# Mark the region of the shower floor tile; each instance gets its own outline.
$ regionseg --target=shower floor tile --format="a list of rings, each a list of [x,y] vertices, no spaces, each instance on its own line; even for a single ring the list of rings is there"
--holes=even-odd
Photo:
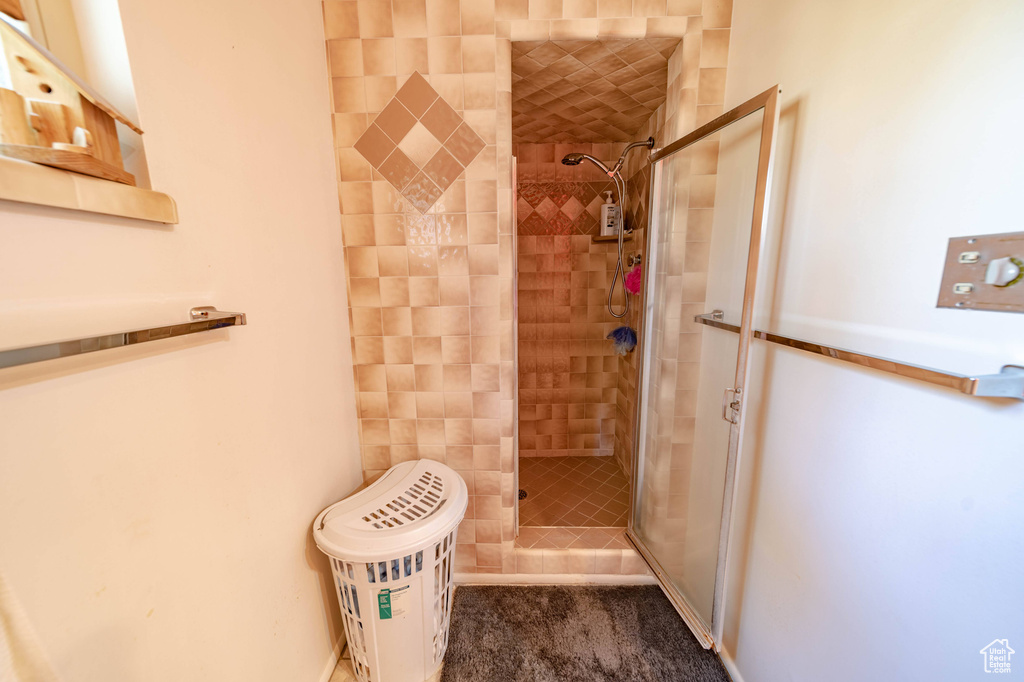
[[[629,483],[613,457],[587,456],[567,457],[521,457],[519,461],[519,487],[527,493],[527,497],[519,502],[520,526],[625,527],[628,515]]]
[[[531,526],[522,526],[515,543],[517,547],[525,549],[551,549],[555,550],[570,549],[609,549],[632,550],[632,546],[625,537],[625,529],[620,527],[573,527],[561,526],[553,527]]]

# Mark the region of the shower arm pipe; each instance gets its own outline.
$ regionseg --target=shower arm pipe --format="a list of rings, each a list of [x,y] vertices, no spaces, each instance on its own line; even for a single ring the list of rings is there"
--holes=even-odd
[[[608,173],[609,177],[613,174],[618,174],[624,164],[628,152],[637,147],[646,147],[652,150],[655,142],[654,137],[650,137],[646,140],[631,143],[625,147],[615,165]]]

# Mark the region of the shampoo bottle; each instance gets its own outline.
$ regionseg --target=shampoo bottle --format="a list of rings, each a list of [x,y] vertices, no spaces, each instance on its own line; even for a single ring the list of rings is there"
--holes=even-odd
[[[612,198],[612,193],[610,190],[605,192],[606,198],[605,202],[601,207],[601,215],[600,232],[601,236],[613,236],[617,235],[620,228],[620,209]]]

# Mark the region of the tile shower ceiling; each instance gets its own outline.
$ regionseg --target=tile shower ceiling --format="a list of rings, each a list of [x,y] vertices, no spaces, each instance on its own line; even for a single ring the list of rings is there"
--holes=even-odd
[[[355,149],[380,173],[421,213],[426,213],[486,145],[483,140],[419,73],[414,73],[354,145]]]
[[[640,128],[666,99],[668,59],[681,41],[675,38],[653,38],[634,40],[513,42],[512,85],[513,138],[515,142],[630,142]]]

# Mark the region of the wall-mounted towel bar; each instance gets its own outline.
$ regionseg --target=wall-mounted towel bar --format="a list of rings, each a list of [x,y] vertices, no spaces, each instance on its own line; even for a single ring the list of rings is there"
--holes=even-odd
[[[1004,366],[999,374],[981,375],[963,375],[919,366],[783,336],[755,329],[753,333],[755,338],[870,368],[950,388],[972,396],[1010,398],[1024,400],[1024,367],[1009,365]],[[697,323],[724,330],[739,333],[741,327],[722,321],[722,311],[716,311],[709,314],[696,315],[694,319]]]
[[[213,306],[203,306],[190,309],[190,321],[180,324],[109,334],[0,351],[0,369],[47,360],[137,344],[213,330],[221,328],[246,324],[246,317],[244,313],[218,311]]]

